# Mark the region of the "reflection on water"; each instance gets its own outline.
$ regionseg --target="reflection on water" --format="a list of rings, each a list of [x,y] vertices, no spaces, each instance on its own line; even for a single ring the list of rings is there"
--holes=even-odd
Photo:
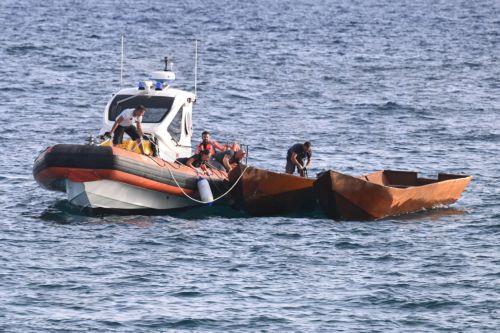
[[[428,221],[428,220],[435,221],[448,216],[468,214],[468,211],[463,209],[453,207],[449,207],[441,206],[443,207],[438,207],[431,209],[425,209],[417,212],[391,217],[391,219],[400,222]]]
[[[86,222],[95,223],[98,221],[109,223],[128,223],[132,224],[136,223],[143,224],[151,217],[157,216],[158,217],[167,216],[189,220],[196,220],[214,217],[235,218],[249,217],[245,212],[223,205],[210,205],[182,208],[174,210],[136,210],[132,211],[128,210],[121,210],[97,209],[83,208],[72,205],[66,200],[60,200],[48,207],[40,214],[39,218],[44,221],[59,223],[65,223]],[[137,218],[139,216],[144,217],[144,219]]]
[[[44,221],[64,224],[85,222],[90,223],[125,223],[145,227],[152,225],[152,221],[151,217],[170,217],[188,220],[201,220],[215,217],[230,218],[251,218],[248,214],[241,210],[225,205],[208,205],[183,208],[172,210],[137,210],[133,211],[125,210],[116,210],[80,208],[71,204],[66,200],[59,200],[53,205],[44,210],[39,217]],[[434,221],[447,216],[468,214],[468,210],[452,207],[441,206],[431,209],[426,209],[416,212],[387,218],[379,220],[391,220],[405,223],[419,221]],[[316,209],[302,212],[296,212],[282,216],[291,218],[326,219],[325,215],[318,206]]]
[[[147,227],[152,225],[151,216],[142,214],[138,216],[135,212],[133,215],[130,211],[126,214],[120,214],[116,212],[101,210],[85,209],[72,205],[66,200],[59,200],[53,205],[48,207],[40,214],[39,218],[44,221],[49,222],[65,224],[78,223],[122,223],[134,225],[141,227]]]
[[[70,204],[67,200],[59,200],[52,205],[43,210],[39,217],[43,221],[59,223],[66,224],[66,223],[79,222],[86,217],[96,217],[97,215]]]

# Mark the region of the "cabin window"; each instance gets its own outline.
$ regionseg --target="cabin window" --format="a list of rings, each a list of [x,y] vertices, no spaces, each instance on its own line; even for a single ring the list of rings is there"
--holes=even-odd
[[[192,127],[191,112],[187,111],[185,115],[184,126],[184,131],[186,136],[189,136],[191,132]]]
[[[179,142],[181,137],[182,129],[182,113],[183,109],[181,108],[177,113],[170,124],[168,128],[168,131],[173,139],[177,142]]]
[[[127,109],[133,109],[137,106],[142,105],[148,109],[143,118],[143,123],[158,123],[162,121],[171,110],[175,97],[155,96],[129,95],[117,95],[112,101],[109,109],[108,118],[111,121],[115,121],[118,115],[123,111]]]

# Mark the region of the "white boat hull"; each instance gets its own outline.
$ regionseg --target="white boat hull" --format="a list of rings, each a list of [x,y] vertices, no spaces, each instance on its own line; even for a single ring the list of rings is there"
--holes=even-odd
[[[127,210],[155,209],[164,210],[180,208],[198,205],[198,204],[185,197],[181,197],[169,194],[146,189],[120,182],[109,180],[102,180],[82,183],[66,180],[66,192],[68,196],[68,201],[72,204],[84,208],[97,208]]]

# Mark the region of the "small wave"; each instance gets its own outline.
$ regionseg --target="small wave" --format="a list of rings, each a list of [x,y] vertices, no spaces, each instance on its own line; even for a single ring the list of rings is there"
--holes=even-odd
[[[250,321],[255,324],[259,324],[278,323],[287,323],[291,322],[287,319],[285,318],[266,316],[267,315],[262,315],[251,319]]]
[[[300,234],[296,233],[274,233],[273,236],[289,239],[298,239],[302,237]]]
[[[47,284],[39,284],[37,287],[37,288],[42,289],[60,289],[64,287],[64,285],[55,283],[49,283]]]
[[[249,266],[245,264],[238,264],[228,269],[229,270],[227,271],[234,272],[240,271],[240,268],[245,268]]]
[[[499,231],[500,229],[500,224],[493,224],[495,225],[480,226],[481,229],[488,230]],[[492,219],[498,219],[500,218],[500,214],[497,214],[492,216]]]
[[[146,241],[142,241],[138,243],[138,245],[149,246],[149,245],[154,246],[160,246],[165,245],[164,243],[152,240],[148,240]]]
[[[394,260],[394,257],[393,256],[389,254],[386,254],[372,259],[375,261],[380,261],[382,262]]]
[[[115,328],[123,326],[123,324],[117,321],[105,320],[97,320],[97,324],[98,323],[105,325],[105,326]]]
[[[13,46],[6,48],[6,50],[7,54],[12,55],[17,55],[26,53],[30,53],[34,51],[39,51],[46,50],[49,48],[46,46],[24,45],[15,45],[17,46]]]
[[[335,243],[335,247],[339,249],[354,249],[363,248],[364,246],[360,244],[351,242],[349,241],[339,241]]]
[[[269,246],[267,245],[252,245],[250,248],[250,252],[260,252],[264,250],[265,249],[269,248]]]
[[[205,318],[197,319],[189,318],[187,319],[183,319],[181,320],[168,323],[167,322],[165,326],[169,328],[181,328],[188,329],[197,328],[201,326],[210,325],[214,325],[218,322],[216,320]]]
[[[186,298],[197,297],[202,296],[202,293],[194,291],[183,291],[179,292],[172,294],[172,296],[177,297]]]
[[[469,132],[463,136],[459,137],[461,141],[471,141],[492,142],[499,142],[500,140],[500,134],[494,133],[485,133],[477,134]]]
[[[484,65],[481,64],[479,63],[468,62],[464,62],[464,65],[470,68],[478,68]]]
[[[378,107],[379,110],[396,110],[404,108],[403,106],[395,102],[390,101]]]
[[[179,262],[191,263],[196,261],[196,259],[187,257],[178,257],[171,259],[172,261]]]
[[[405,302],[407,303],[401,305],[401,308],[406,309],[416,309],[420,308],[429,309],[437,309],[451,307],[461,305],[461,303],[457,301],[443,300],[429,300],[431,301],[411,302]]]
[[[18,93],[27,91],[27,90],[21,87],[2,87],[4,88],[0,88],[0,91],[9,92],[16,92]]]

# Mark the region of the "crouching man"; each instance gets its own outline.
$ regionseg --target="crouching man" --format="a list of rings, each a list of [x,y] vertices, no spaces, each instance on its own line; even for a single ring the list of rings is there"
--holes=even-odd
[[[289,148],[287,152],[285,172],[292,175],[297,167],[299,173],[301,177],[305,177],[307,168],[311,165],[311,158],[312,152],[311,143],[307,140],[304,144],[298,143]],[[307,158],[307,162],[303,161]]]
[[[141,150],[142,154],[145,154],[144,149],[142,142],[143,131],[141,126],[143,114],[148,110],[143,106],[138,106],[133,109],[127,109],[121,112],[118,116],[110,132],[104,134],[108,136],[113,136],[113,145],[115,146],[121,144],[123,141],[123,137],[124,133],[127,133],[131,139],[135,141]]]
[[[209,171],[207,167],[207,162],[209,161],[210,157],[210,151],[208,150],[202,150],[201,152],[192,156],[186,160],[184,164],[194,170],[197,174],[201,172],[197,168],[203,170],[201,171],[207,175],[209,175]],[[178,161],[183,162],[183,159],[178,159]]]
[[[225,169],[227,173],[235,166],[233,165],[239,164],[246,154],[245,151],[241,150],[233,151],[231,148],[222,152],[217,153],[213,156],[213,160],[215,165],[218,169]],[[218,166],[224,166],[222,168]]]

